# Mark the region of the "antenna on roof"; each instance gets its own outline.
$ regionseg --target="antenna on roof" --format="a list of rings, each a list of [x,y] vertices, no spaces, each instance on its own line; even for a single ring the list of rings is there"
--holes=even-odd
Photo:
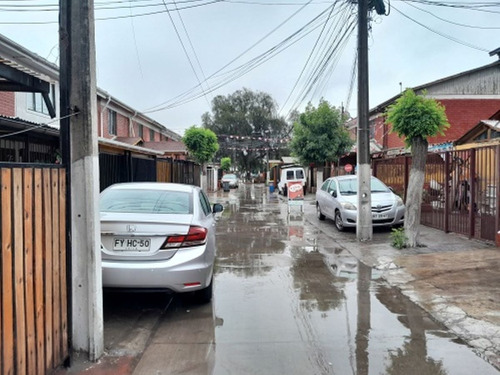
[[[492,56],[497,55],[499,58],[500,60],[500,48],[498,48],[494,50],[488,53],[490,54],[488,55]]]

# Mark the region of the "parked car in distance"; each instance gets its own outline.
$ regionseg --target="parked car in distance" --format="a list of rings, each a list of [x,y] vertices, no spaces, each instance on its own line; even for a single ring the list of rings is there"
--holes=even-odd
[[[164,290],[178,293],[195,292],[202,302],[211,301],[212,294],[214,261],[216,252],[215,223],[215,214],[223,211],[223,206],[217,203],[211,206],[207,196],[199,187],[181,184],[149,182],[151,183],[123,183],[110,186],[101,193],[100,204],[102,271],[103,287],[152,290]]]
[[[301,167],[293,166],[295,167],[290,167],[282,168],[280,172],[280,179],[277,186],[278,188],[278,193],[287,196],[287,183],[293,181],[299,181],[302,183],[304,196],[306,193],[306,175],[304,169]]]
[[[333,220],[337,229],[342,232],[346,227],[355,227],[357,222],[357,201],[358,179],[356,175],[347,175],[345,176],[331,177],[324,181],[321,187],[316,193],[316,204],[317,216],[319,220],[323,220],[327,217]],[[373,226],[395,226],[404,224],[405,207],[402,199],[398,196],[380,180],[372,176],[371,179],[371,202],[372,220]]]
[[[222,177],[221,182],[222,184],[227,183],[229,186],[229,188],[238,188],[239,182],[239,178],[234,174],[226,174]]]

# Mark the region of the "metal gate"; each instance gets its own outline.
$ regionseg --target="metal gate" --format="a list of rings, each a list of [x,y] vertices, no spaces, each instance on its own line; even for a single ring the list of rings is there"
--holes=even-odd
[[[481,148],[432,153],[428,154],[426,166],[421,219],[422,224],[449,232],[460,233],[472,238],[495,241],[496,234],[500,227],[499,208],[500,184],[500,146],[486,146]],[[401,156],[390,159],[373,159],[373,168],[374,174],[401,195],[405,196],[407,189],[409,172],[411,165],[411,157],[405,156]]]

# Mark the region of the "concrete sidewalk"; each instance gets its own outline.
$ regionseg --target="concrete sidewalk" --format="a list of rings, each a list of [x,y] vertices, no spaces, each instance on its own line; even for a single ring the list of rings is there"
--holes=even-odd
[[[420,227],[420,239],[425,247],[399,250],[392,247],[390,243],[390,230],[375,230],[371,243],[358,243],[353,232],[348,235],[339,235],[331,221],[331,230],[329,234],[339,245],[367,265],[383,271],[382,277],[391,285],[399,289],[415,303],[428,312],[435,319],[443,324],[472,347],[475,352],[500,370],[500,249],[492,245],[483,242],[472,240],[454,233],[447,233],[424,226]],[[313,225],[316,221],[314,202],[306,203],[306,217]]]

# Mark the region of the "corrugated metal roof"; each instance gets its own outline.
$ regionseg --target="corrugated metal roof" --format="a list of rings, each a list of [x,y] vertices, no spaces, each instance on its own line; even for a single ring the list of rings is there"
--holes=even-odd
[[[164,152],[158,151],[143,147],[137,146],[132,145],[115,140],[99,137],[97,142],[101,145],[106,145],[116,147],[122,149],[139,152],[141,153],[160,156],[164,154]]]

